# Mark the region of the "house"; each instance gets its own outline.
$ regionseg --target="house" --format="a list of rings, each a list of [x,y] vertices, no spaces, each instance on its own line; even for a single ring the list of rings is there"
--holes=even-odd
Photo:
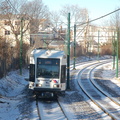
[[[89,25],[84,25],[80,26],[77,26],[76,33],[76,42],[80,45],[82,45],[85,49],[86,47],[86,51],[88,49],[89,52],[96,51],[97,51],[98,44],[101,45],[108,43],[112,43],[113,38],[114,34],[114,31],[111,26],[97,27],[99,26]],[[72,36],[72,41],[74,41],[74,33]]]
[[[43,31],[39,31],[39,32],[35,34],[31,34],[30,37],[30,45],[35,47],[36,48],[41,47],[45,47],[47,48],[48,46],[54,48],[62,49],[64,47],[66,38],[66,30],[62,29],[56,30],[53,28],[49,28],[49,29],[47,28]]]
[[[18,18],[18,15],[9,14],[3,15],[5,14],[0,14],[0,36],[6,37],[5,38],[7,43],[8,42],[12,45],[10,46],[14,46],[16,43],[16,41],[21,39],[21,25],[22,27],[23,39],[23,43],[24,42],[28,44],[30,44],[30,33],[29,24],[29,20],[23,18],[23,19]]]

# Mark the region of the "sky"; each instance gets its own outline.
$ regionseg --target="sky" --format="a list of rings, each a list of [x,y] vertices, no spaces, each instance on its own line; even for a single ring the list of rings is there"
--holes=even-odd
[[[79,5],[80,8],[84,8],[88,9],[89,13],[89,17],[91,20],[97,18],[113,11],[116,9],[120,8],[120,0],[43,0],[43,3],[48,6],[49,10],[52,11],[59,11],[62,7],[63,6],[68,4],[70,5],[74,4],[72,5],[77,5],[75,4]],[[108,21],[106,20],[110,19],[110,16],[109,16],[105,18],[97,21],[94,23],[102,24],[103,21]]]

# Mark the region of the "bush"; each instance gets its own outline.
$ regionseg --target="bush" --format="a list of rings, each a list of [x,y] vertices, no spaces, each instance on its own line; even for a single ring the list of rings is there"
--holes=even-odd
[[[6,75],[7,73],[8,72],[13,69],[19,69],[20,57],[20,45],[19,40],[16,45],[17,46],[12,47],[8,42],[6,42],[5,38],[4,38],[0,36],[0,77],[2,77]],[[26,64],[26,56],[29,46],[28,44],[23,43],[22,52],[22,66],[25,66]]]
[[[110,44],[104,44],[106,45],[102,45],[101,48],[101,55],[112,55],[112,45]]]
[[[2,72],[2,75],[0,77],[4,77],[2,76],[6,75],[6,71],[8,70],[11,63],[12,62],[11,57],[11,48],[8,42],[6,42],[5,37],[4,39],[1,35],[0,37],[0,62],[1,60],[0,65],[0,72]]]
[[[81,45],[76,45],[76,49],[75,53],[76,55],[75,56],[78,57],[83,55],[85,50]],[[72,59],[74,57],[74,47],[71,47],[70,55]]]

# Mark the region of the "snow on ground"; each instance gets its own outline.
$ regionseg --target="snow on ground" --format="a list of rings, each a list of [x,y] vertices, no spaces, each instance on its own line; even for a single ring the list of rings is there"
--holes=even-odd
[[[29,74],[27,69],[23,69],[22,73],[23,71],[22,77],[19,73],[19,70],[15,71],[12,71],[7,74],[7,76],[1,79],[0,80],[0,120],[37,120],[38,118],[37,114],[36,113],[37,109],[36,108],[36,104],[34,96],[31,95],[29,90],[28,89],[28,81],[27,81],[23,78],[27,78]],[[91,60],[95,60],[95,58],[90,58],[82,57],[82,59],[80,58],[76,59],[76,62],[79,62]],[[112,78],[114,78],[114,72],[107,69],[107,75],[110,75],[109,77]],[[106,73],[102,73],[106,75]],[[78,102],[77,100],[76,104]],[[102,59],[104,59],[103,57]],[[106,69],[105,67],[104,69]],[[97,60],[97,57],[96,58]]]
[[[29,115],[23,112],[27,111],[25,112],[29,111],[27,109],[28,104],[27,104],[24,106],[22,106],[26,103],[25,102],[27,103],[26,98],[24,97],[26,97],[26,93],[28,82],[29,81],[25,81],[24,77],[28,76],[28,71],[24,69],[23,70],[23,76],[19,75],[19,71],[13,71],[9,72],[7,76],[1,79],[0,80],[0,120],[19,120],[23,118],[23,113],[25,118],[25,116],[27,117],[29,117],[25,115]]]
[[[119,91],[120,91],[120,74],[118,74],[118,78],[116,78],[116,70],[113,69],[111,64],[109,64],[103,67],[104,71],[102,74],[102,77],[106,78],[111,80],[111,81],[114,85],[111,86],[111,88],[116,89],[115,85],[114,87],[115,83],[119,88]],[[115,91],[118,91],[118,87],[117,90]],[[120,95],[120,92],[117,92],[119,93]],[[120,67],[119,66],[119,68],[120,68]],[[109,71],[109,72],[108,73],[108,71]],[[120,72],[119,71],[119,73],[120,73]]]
[[[96,73],[95,71],[94,76],[96,77],[95,79],[95,83],[96,81],[98,85],[102,86],[102,89],[107,91],[111,96],[112,94],[112,96],[117,98],[117,96],[119,100],[120,98],[120,91],[119,93],[120,89],[120,70],[119,71],[118,77],[119,76],[117,79],[116,76],[116,71],[117,70],[113,69],[113,64],[111,63],[113,62],[109,63],[105,65],[103,65],[99,67],[98,66],[96,70],[95,68]],[[120,68],[120,64],[119,67]]]
[[[87,61],[91,61],[101,59],[101,60],[104,59],[108,59],[112,58],[112,56],[104,55],[106,56],[102,56],[98,58],[98,56],[90,56],[92,57],[86,56],[81,56],[77,58],[76,59],[76,63],[84,62]],[[73,64],[73,60],[71,60],[71,64]]]
[[[28,72],[24,70],[23,73],[22,77],[20,74],[19,76],[19,71],[13,71],[9,73],[8,74],[8,75],[0,80],[0,87],[1,89],[0,94],[6,96],[13,97],[17,95],[21,94],[21,93],[24,88],[24,85],[25,87],[28,83],[28,82],[24,80],[24,78],[28,73]]]

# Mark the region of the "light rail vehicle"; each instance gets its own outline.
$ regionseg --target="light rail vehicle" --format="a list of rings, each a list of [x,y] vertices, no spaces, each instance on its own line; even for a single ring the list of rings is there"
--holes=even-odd
[[[30,58],[29,75],[29,89],[32,89],[36,95],[38,95],[42,97],[49,97],[54,96],[62,92],[65,92],[66,90],[66,68],[67,58],[64,52],[64,51],[53,50],[41,49],[34,49],[31,53]]]

